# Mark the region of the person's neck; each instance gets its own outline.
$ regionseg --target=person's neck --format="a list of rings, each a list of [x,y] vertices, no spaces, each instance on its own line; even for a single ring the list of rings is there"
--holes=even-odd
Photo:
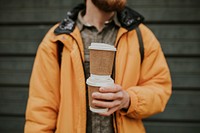
[[[99,31],[101,31],[104,25],[105,21],[108,21],[114,14],[114,12],[105,12],[99,9],[89,0],[87,0],[86,7],[86,12],[83,18],[85,22],[96,27]]]

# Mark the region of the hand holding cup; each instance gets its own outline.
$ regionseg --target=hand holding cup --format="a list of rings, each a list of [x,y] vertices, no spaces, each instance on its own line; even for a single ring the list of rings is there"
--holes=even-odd
[[[99,92],[95,92],[92,94],[92,98],[94,99],[92,102],[93,105],[100,108],[108,108],[108,111],[103,113],[99,113],[99,114],[104,116],[108,116],[112,114],[116,111],[122,109],[128,109],[128,108],[130,104],[130,98],[128,93],[124,90],[122,88],[120,85],[115,85],[111,87],[101,87],[99,88]]]

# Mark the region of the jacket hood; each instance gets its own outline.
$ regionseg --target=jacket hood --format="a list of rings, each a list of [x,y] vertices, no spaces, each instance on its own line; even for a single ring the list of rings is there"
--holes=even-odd
[[[55,29],[54,33],[57,35],[62,34],[69,34],[74,31],[76,25],[76,21],[78,16],[79,11],[84,10],[86,8],[85,4],[80,4],[78,5],[69,11],[67,13],[66,17],[60,22],[59,26]],[[138,25],[144,21],[144,17],[137,12],[126,6],[121,12],[117,12],[117,16],[119,21],[121,24],[121,26],[129,31],[130,31],[136,28]]]

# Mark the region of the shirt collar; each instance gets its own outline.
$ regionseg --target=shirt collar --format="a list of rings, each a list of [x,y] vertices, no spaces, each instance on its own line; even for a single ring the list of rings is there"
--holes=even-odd
[[[84,10],[81,10],[78,14],[77,25],[80,30],[81,31],[85,25],[87,27],[92,27],[92,25],[89,25],[91,24],[85,22],[83,18],[83,14]],[[114,15],[110,20],[106,21],[105,20],[105,25],[110,24],[112,22],[114,22],[115,25],[119,27],[121,27],[121,25],[117,17],[117,13],[116,11]]]

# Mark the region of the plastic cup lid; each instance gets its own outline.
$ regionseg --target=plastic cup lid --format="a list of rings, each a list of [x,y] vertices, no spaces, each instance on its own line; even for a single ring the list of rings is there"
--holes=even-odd
[[[116,51],[116,48],[113,46],[108,44],[102,43],[91,43],[91,46],[89,46],[89,49],[97,50],[101,50],[112,51]]]
[[[110,76],[96,75],[91,74],[91,76],[87,79],[86,83],[91,86],[102,87],[112,87],[114,85],[114,81]]]

